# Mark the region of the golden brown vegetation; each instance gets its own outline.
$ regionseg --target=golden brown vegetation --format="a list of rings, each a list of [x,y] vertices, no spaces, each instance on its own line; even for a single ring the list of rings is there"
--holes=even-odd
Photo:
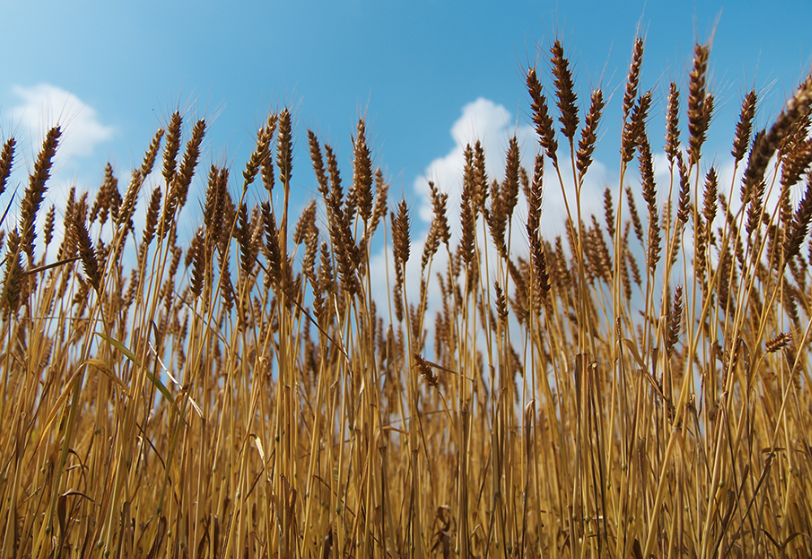
[[[682,140],[678,86],[668,88],[665,145],[671,180],[655,185],[651,140],[647,132],[653,93],[637,91],[644,45],[637,39],[625,88],[619,181],[604,194],[605,216],[582,216],[582,191],[604,107],[603,91],[593,91],[582,120],[568,59],[558,41],[551,47],[552,89],[560,124],[558,130],[538,74],[532,67],[525,74],[540,151],[530,172],[521,168],[518,141],[509,142],[504,178],[487,177],[481,144],[467,147],[461,201],[431,184],[434,218],[420,255],[414,254],[409,207],[401,200],[389,210],[385,177],[373,167],[362,120],[354,137],[352,179],[342,178],[334,149],[307,133],[320,198],[295,218],[287,213],[292,185],[292,120],[287,109],[271,116],[258,132],[255,149],[237,181],[225,166],[208,168],[202,222],[183,248],[176,230],[197,168],[206,122],[198,120],[187,137],[178,112],[155,136],[122,196],[111,166],[95,199],[73,191],[64,212],[63,240],[51,262],[35,255],[54,240],[55,210],[51,205],[40,232],[36,228],[61,130],[48,131],[20,205],[19,225],[6,224],[2,287],[0,478],[2,557],[425,557],[632,557],[812,555],[812,385],[809,358],[812,191],[810,121],[811,80],[803,81],[772,125],[753,134],[756,92],[745,95],[731,153],[739,179],[720,185],[716,167],[703,163],[702,152],[715,101],[706,84],[709,48],[697,45],[687,84],[687,136]],[[544,172],[564,189],[568,213],[565,239],[541,237]],[[391,242],[390,278],[370,277],[371,248],[375,234]],[[15,155],[15,139],[7,139],[0,155],[0,187],[5,188]],[[420,257],[420,298],[408,300],[406,264]],[[459,204],[462,226],[454,247],[447,214]],[[636,162],[645,206],[641,216],[630,181]],[[392,281],[388,301],[373,301],[371,284]],[[145,199],[147,224],[137,232],[132,217]],[[426,303],[433,282],[441,295],[436,309]],[[135,247],[135,262],[122,257],[128,244]],[[521,195],[527,215],[515,213]]]

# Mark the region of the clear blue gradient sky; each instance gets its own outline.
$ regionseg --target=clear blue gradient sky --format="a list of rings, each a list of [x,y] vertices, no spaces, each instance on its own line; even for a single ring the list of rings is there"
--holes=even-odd
[[[452,153],[457,143],[450,133],[468,105],[478,99],[490,100],[505,130],[527,126],[529,105],[523,77],[528,64],[536,64],[550,88],[548,49],[554,38],[561,38],[574,67],[582,106],[592,86],[601,86],[611,97],[601,128],[596,160],[616,168],[622,89],[637,28],[647,38],[641,87],[654,90],[657,104],[651,115],[650,133],[654,144],[662,137],[663,104],[669,81],[676,80],[683,93],[694,42],[712,39],[711,82],[718,108],[705,152],[727,154],[742,94],[754,86],[763,100],[756,124],[765,127],[810,65],[812,2],[703,1],[699,2],[620,1],[616,2],[553,1],[473,2],[418,0],[384,2],[367,0],[221,3],[208,1],[157,2],[33,1],[4,3],[0,9],[0,48],[5,54],[0,87],[0,141],[15,133],[21,141],[24,158],[17,158],[17,180],[22,184],[46,128],[58,120],[66,124],[68,138],[56,177],[85,189],[99,186],[105,162],[112,161],[125,187],[130,166],[140,159],[154,132],[177,107],[190,119],[205,115],[211,122],[201,163],[229,160],[238,173],[252,148],[256,129],[270,109],[292,107],[298,133],[294,167],[295,197],[301,202],[314,196],[315,188],[304,132],[309,127],[336,148],[349,178],[350,139],[359,116],[366,115],[376,165],[381,166],[396,193],[414,201],[414,190],[433,164]],[[536,146],[528,140],[523,148],[530,153]],[[473,124],[483,134],[488,126]]]

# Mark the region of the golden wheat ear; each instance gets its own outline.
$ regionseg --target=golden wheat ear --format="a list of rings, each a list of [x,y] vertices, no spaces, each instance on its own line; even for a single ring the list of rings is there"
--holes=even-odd
[[[4,143],[2,151],[0,154],[0,195],[6,190],[6,184],[12,169],[15,152],[16,142],[15,138],[11,137]]]
[[[36,234],[35,225],[37,215],[47,190],[46,184],[49,179],[54,157],[62,134],[60,126],[55,126],[49,130],[43,143],[34,166],[34,170],[29,177],[29,183],[21,202],[20,213],[20,223],[19,227],[22,249],[28,256],[29,265],[33,265]]]

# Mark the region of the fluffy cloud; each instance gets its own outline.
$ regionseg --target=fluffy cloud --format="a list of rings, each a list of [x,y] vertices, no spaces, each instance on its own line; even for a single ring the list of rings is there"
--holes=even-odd
[[[31,87],[13,86],[11,90],[18,103],[2,111],[0,122],[12,126],[9,132],[3,130],[0,140],[5,141],[11,134],[17,139],[17,145],[11,182],[6,196],[16,191],[17,200],[12,203],[2,227],[7,229],[14,226],[18,220],[19,200],[27,183],[27,173],[31,172],[47,130],[56,125],[61,125],[62,134],[52,170],[52,177],[48,182],[48,191],[37,221],[38,241],[47,209],[52,203],[56,209],[56,242],[50,246],[52,252],[61,240],[63,211],[71,186],[77,186],[80,191],[85,189],[89,180],[100,183],[103,168],[98,168],[95,162],[89,167],[81,163],[82,158],[92,155],[96,147],[112,138],[114,129],[101,123],[96,110],[73,94],[56,86],[44,83]],[[121,177],[121,170],[117,169],[117,176]]]
[[[71,93],[53,85],[44,83],[32,87],[12,86],[12,93],[22,102],[12,107],[4,116],[4,120],[10,119],[18,127],[20,134],[32,147],[32,151],[37,152],[39,143],[48,129],[57,124],[62,125],[63,135],[57,157],[63,161],[75,156],[90,156],[97,145],[110,139],[114,132],[113,128],[102,124],[99,120],[96,110]]]
[[[521,150],[521,163],[531,174],[535,155],[539,149],[534,130],[528,124],[519,124],[516,118],[503,106],[482,98],[463,106],[461,117],[452,126],[451,133],[456,145],[447,154],[431,162],[423,176],[414,181],[414,189],[419,198],[417,214],[426,227],[431,220],[432,212],[428,182],[433,181],[440,191],[449,193],[450,217],[452,232],[456,236],[460,230],[458,209],[461,194],[465,147],[479,140],[485,149],[488,178],[500,180],[504,177],[506,151],[510,138],[515,135]],[[562,169],[563,189],[552,167],[547,165],[544,183],[544,195],[542,219],[542,231],[545,236],[564,234],[566,210],[563,195],[565,190],[574,213],[574,182],[566,168]],[[594,162],[585,180],[582,192],[582,210],[585,216],[595,212],[601,212],[603,184],[607,169],[599,162]],[[521,197],[513,228],[520,228],[526,217],[525,199]],[[562,153],[559,159],[563,162],[569,161],[569,154]]]
[[[523,149],[523,164],[532,166],[534,142],[531,128],[526,125],[517,126],[513,121],[510,112],[504,107],[481,97],[463,107],[461,116],[452,126],[451,135],[456,145],[444,156],[433,160],[423,175],[414,182],[414,189],[419,197],[418,214],[422,222],[427,225],[432,220],[432,210],[428,184],[431,180],[441,191],[449,194],[450,214],[452,232],[456,235],[459,231],[459,216],[458,207],[462,189],[462,178],[465,161],[464,152],[467,145],[473,145],[478,139],[484,147],[486,158],[486,165],[489,178],[500,177],[504,174],[505,163],[504,158],[510,137],[515,134]]]

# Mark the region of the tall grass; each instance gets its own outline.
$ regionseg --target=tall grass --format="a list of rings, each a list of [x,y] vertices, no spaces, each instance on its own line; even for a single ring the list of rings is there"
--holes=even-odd
[[[715,102],[706,82],[709,46],[697,44],[685,94],[672,82],[666,95],[638,91],[644,41],[637,39],[624,91],[618,183],[605,190],[603,216],[584,215],[584,181],[592,159],[606,98],[598,88],[580,108],[568,58],[558,41],[550,49],[550,86],[530,67],[525,77],[539,148],[533,169],[523,169],[517,140],[507,146],[505,177],[488,177],[481,143],[466,148],[461,200],[449,199],[441,184],[429,188],[435,214],[425,242],[415,244],[407,202],[389,200],[386,179],[373,165],[362,119],[351,144],[352,169],[342,177],[337,150],[307,133],[319,196],[296,217],[289,212],[294,181],[292,115],[286,110],[268,115],[244,169],[198,165],[206,122],[188,123],[176,112],[153,139],[122,193],[110,165],[96,197],[73,191],[65,208],[61,245],[54,251],[55,207],[38,224],[61,129],[49,130],[20,203],[19,223],[5,222],[2,295],[0,475],[2,557],[492,557],[812,556],[812,387],[809,358],[812,191],[810,121],[812,79],[802,82],[770,127],[755,132],[756,91],[745,95],[731,153],[735,170],[730,184],[719,183],[719,162],[702,159]],[[668,184],[655,184],[649,113],[657,96],[665,100]],[[177,229],[195,176],[206,183],[201,224],[192,234]],[[568,215],[543,215],[544,185],[561,185]],[[11,137],[0,152],[0,189],[7,183],[17,149]],[[387,245],[387,277],[371,277],[373,250]],[[542,238],[540,222],[565,217],[565,237]],[[372,298],[373,285],[388,284],[386,300]],[[459,210],[461,229],[453,232],[447,216]],[[133,226],[136,211],[147,212],[143,231]],[[419,258],[420,295],[410,287]]]

